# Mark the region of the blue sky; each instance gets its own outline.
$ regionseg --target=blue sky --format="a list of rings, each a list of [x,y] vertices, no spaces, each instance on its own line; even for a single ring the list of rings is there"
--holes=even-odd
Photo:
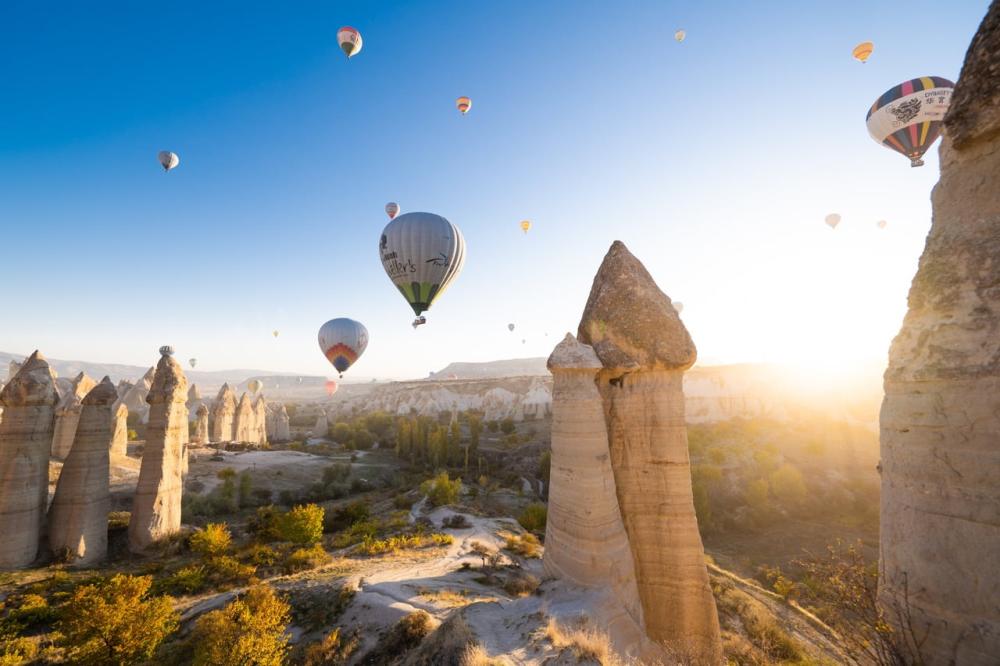
[[[347,315],[367,324],[373,341],[351,375],[418,377],[451,361],[547,355],[562,334],[575,329],[598,264],[614,238],[625,241],[671,297],[680,301],[703,362],[771,361],[838,366],[883,358],[904,314],[906,293],[930,222],[929,195],[939,171],[935,146],[921,170],[869,139],[863,121],[869,104],[889,86],[923,74],[957,78],[966,48],[987,7],[986,0],[943,2],[692,3],[567,1],[563,2],[341,2],[3,3],[0,7],[0,256],[6,279],[0,319],[0,350],[149,365],[164,342],[200,360],[199,369],[249,367],[332,375],[316,344],[316,331],[326,319]],[[376,249],[388,200],[444,215],[463,230],[468,246],[467,268],[417,332],[409,328],[413,314],[383,272]],[[365,48],[348,63],[335,43],[341,24],[360,29]],[[165,175],[155,161],[162,148],[179,153],[182,165]],[[866,65],[851,60],[851,48],[864,39],[876,44]],[[473,110],[462,118],[453,106],[457,95],[472,96]],[[828,212],[842,213],[843,223],[832,233],[822,222]],[[525,217],[535,224],[527,237],[517,227]],[[682,45],[671,39],[677,27],[688,31]]]

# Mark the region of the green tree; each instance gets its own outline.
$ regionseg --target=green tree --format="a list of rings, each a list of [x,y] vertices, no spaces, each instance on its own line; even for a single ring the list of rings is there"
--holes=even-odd
[[[269,586],[258,586],[249,589],[246,594],[230,603],[226,608],[207,613],[197,621],[193,634],[195,647],[193,664],[199,666],[281,666],[289,649],[286,628],[290,619],[290,607]]]
[[[518,522],[527,530],[532,532],[545,530],[547,518],[547,508],[545,504],[541,503],[532,503],[525,508],[518,517]]]
[[[349,423],[343,422],[338,422],[331,427],[330,436],[335,442],[346,447],[351,445],[353,431]]]
[[[277,527],[281,540],[304,544],[318,543],[322,540],[324,517],[325,512],[323,508],[315,504],[297,505],[279,517]]]
[[[499,425],[500,429],[503,434],[508,435],[512,434],[515,430],[515,424],[513,420],[509,417],[502,420]]]
[[[448,504],[452,504],[457,501],[461,490],[461,479],[450,480],[449,476],[447,472],[442,471],[437,476],[422,483],[420,488],[423,493],[427,495],[428,500],[432,506],[439,506]]]
[[[97,584],[82,585],[75,590],[66,605],[59,625],[73,663],[118,665],[135,664],[151,658],[162,641],[178,627],[179,614],[173,610],[171,597],[148,597],[153,577],[118,574]]]
[[[210,523],[203,529],[191,535],[189,542],[192,551],[209,558],[225,554],[229,549],[231,542],[231,536],[226,523]]]

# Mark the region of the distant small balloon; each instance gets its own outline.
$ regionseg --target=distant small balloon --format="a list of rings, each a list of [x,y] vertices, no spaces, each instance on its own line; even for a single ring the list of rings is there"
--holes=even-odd
[[[515,324],[511,323],[509,323],[508,325],[508,329],[511,333],[515,328]]]
[[[833,213],[826,216],[825,223],[833,229],[835,229],[841,220],[841,215]]]
[[[522,344],[526,344],[526,339],[522,339]]]
[[[263,384],[259,379],[254,379],[249,381],[247,385],[249,390],[254,394],[258,393],[263,386]]]
[[[394,219],[398,213],[400,209],[398,204],[394,202],[390,202],[385,205],[385,211],[388,216],[390,220]]]
[[[532,224],[529,220],[525,220],[520,223],[520,228],[526,235],[532,226]]]
[[[277,330],[273,330],[272,333],[273,337],[277,338],[279,335],[279,331]]]
[[[885,229],[887,226],[887,221],[885,220],[879,220],[877,223],[877,227],[880,229]]]
[[[188,360],[191,367],[191,368],[195,368],[198,362],[197,358],[192,358]]]
[[[341,27],[337,34],[337,40],[340,47],[349,59],[360,52],[362,48],[363,41],[359,31],[352,27],[348,26]]]
[[[684,29],[680,29],[675,32],[674,37],[676,41],[680,43],[684,41],[686,37],[686,32]]]
[[[471,108],[472,104],[472,100],[468,97],[463,96],[456,99],[456,106],[459,111],[464,115],[468,113]]]
[[[336,393],[339,387],[335,380],[327,380],[325,383],[325,389],[328,396],[331,396]]]
[[[166,173],[180,165],[179,164],[179,156],[173,152],[167,151],[160,151],[158,154],[158,160]]]
[[[864,64],[869,58],[873,52],[874,46],[872,42],[867,41],[861,43],[854,47],[852,54],[855,59]]]

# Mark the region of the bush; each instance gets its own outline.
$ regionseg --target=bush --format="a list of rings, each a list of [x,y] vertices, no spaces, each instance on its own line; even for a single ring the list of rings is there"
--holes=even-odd
[[[207,579],[204,565],[191,565],[182,568],[174,573],[168,578],[164,580],[161,587],[174,593],[183,595],[192,594],[201,591],[207,585]]]
[[[54,622],[58,615],[57,611],[49,605],[45,597],[38,594],[29,593],[22,596],[16,600],[16,607],[10,610],[6,619],[8,626],[16,626],[19,631],[30,630],[43,625],[48,625]]]
[[[170,597],[147,597],[153,581],[151,577],[118,574],[97,584],[83,585],[77,588],[67,602],[60,627],[72,661],[123,664],[137,663],[150,659],[163,640],[177,628],[179,616],[172,606]]]
[[[503,588],[509,595],[517,597],[530,595],[534,593],[542,582],[535,576],[527,572],[517,571],[505,581]]]
[[[370,537],[366,537],[359,548],[359,552],[364,555],[378,555],[396,553],[402,550],[422,548],[432,546],[443,546],[452,544],[454,540],[451,535],[436,533],[430,534],[420,534],[400,535],[382,539],[374,539]]]
[[[465,529],[471,527],[471,524],[464,514],[454,514],[443,519],[442,525],[444,528],[455,529]]]
[[[450,480],[447,472],[441,472],[435,478],[428,480],[421,484],[420,490],[426,495],[431,506],[438,506],[455,503],[458,499],[462,484],[460,479]]]
[[[290,573],[301,570],[315,568],[330,561],[330,556],[323,548],[320,544],[317,543],[307,548],[299,548],[290,553],[285,562],[286,570]]]
[[[541,545],[537,537],[530,533],[519,536],[515,535],[508,535],[506,541],[504,548],[512,552],[527,558],[538,558],[541,554]]]
[[[248,549],[243,553],[242,557],[256,566],[269,567],[274,566],[278,561],[280,556],[272,547],[262,544],[255,544]]]
[[[248,664],[259,666],[281,666],[288,651],[288,638],[286,630],[290,615],[290,607],[268,586],[256,586],[232,602],[225,609],[208,612],[198,620],[193,631],[194,651],[194,664],[201,666],[242,666]]]
[[[522,527],[531,532],[539,532],[544,531],[547,519],[547,508],[545,504],[541,503],[532,503],[525,508],[518,517],[518,521]]]
[[[189,543],[191,550],[203,557],[208,558],[224,554],[229,550],[231,543],[231,536],[226,523],[211,523],[190,536]]]
[[[351,470],[351,465],[343,463],[336,463],[324,469],[322,480],[323,484],[328,484],[336,482],[344,482],[349,478]]]
[[[338,509],[330,514],[325,526],[325,532],[332,532],[345,529],[357,523],[368,520],[370,516],[370,506],[367,502],[359,500],[348,504]]]
[[[281,540],[302,544],[310,544],[320,542],[322,538],[324,517],[324,508],[314,504],[297,505],[281,516],[278,522],[278,529]]]
[[[355,634],[345,638],[341,634],[340,628],[336,628],[331,632],[320,642],[310,645],[307,649],[305,655],[305,666],[343,666],[347,664],[350,658],[360,645],[359,637]]]
[[[292,608],[292,617],[295,624],[309,631],[316,631],[330,626],[336,622],[353,600],[356,594],[355,587],[345,584],[334,590],[325,585],[312,587],[297,591],[290,600]]]
[[[399,663],[404,653],[418,646],[432,630],[432,617],[424,611],[416,611],[403,617],[382,637],[373,649],[363,656],[360,662],[370,666],[388,666]]]
[[[393,500],[394,507],[398,509],[404,509],[408,510],[411,509],[415,501],[409,497],[405,494],[401,494],[396,496]]]
[[[514,433],[515,429],[515,425],[514,421],[510,418],[506,418],[501,421],[499,425],[500,429],[503,434],[508,435]]]
[[[770,475],[770,487],[775,496],[786,506],[795,506],[802,502],[806,495],[806,489],[801,472],[791,464],[786,463]]]

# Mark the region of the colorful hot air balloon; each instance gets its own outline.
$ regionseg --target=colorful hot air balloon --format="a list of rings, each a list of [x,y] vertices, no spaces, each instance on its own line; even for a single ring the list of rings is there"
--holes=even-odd
[[[841,220],[841,215],[834,213],[825,216],[825,223],[833,229],[835,229]]]
[[[445,218],[432,213],[410,212],[396,217],[384,229],[380,237],[379,252],[383,266],[390,279],[410,305],[419,320],[421,313],[429,309],[461,272],[465,261],[465,242],[461,231]]]
[[[394,202],[390,202],[385,205],[385,211],[388,216],[390,220],[394,219],[397,215],[399,211],[399,205]]]
[[[674,37],[677,42],[683,42],[686,37],[686,32],[684,29],[680,29],[675,32]]]
[[[247,384],[248,389],[254,394],[258,393],[263,386],[263,383],[258,379],[251,379]]]
[[[196,358],[192,358],[188,360],[191,367],[191,368],[195,368],[197,364],[197,360]]]
[[[348,58],[358,54],[362,48],[363,41],[359,31],[352,27],[348,26],[341,27],[337,34],[337,40],[340,47]]]
[[[885,229],[887,226],[887,221],[885,220],[879,220],[876,224],[879,229]]]
[[[160,151],[158,154],[158,160],[166,173],[180,165],[179,164],[179,156],[173,152],[167,151]]]
[[[515,328],[515,324],[513,323],[509,323],[508,326],[507,325],[509,331],[512,332]]]
[[[365,350],[369,340],[368,330],[360,322],[347,318],[337,318],[326,322],[321,328],[318,335],[318,339],[321,350],[328,360],[338,371],[342,377],[344,372],[355,363]]]
[[[456,106],[459,111],[464,115],[471,109],[472,103],[471,98],[463,96],[456,99]]]
[[[872,53],[874,46],[872,42],[867,41],[861,43],[854,47],[852,54],[854,58],[862,63],[866,62]]]
[[[520,227],[522,231],[526,234],[530,229],[532,225],[532,223],[528,220],[524,220],[520,223]]]
[[[904,82],[891,88],[876,100],[869,110],[866,119],[869,134],[877,142],[908,157],[913,168],[924,164],[921,158],[941,133],[942,120],[948,108],[954,85],[951,81],[940,77],[922,77]]]
[[[339,387],[335,380],[327,380],[325,383],[325,389],[328,396],[332,397],[332,395],[336,393]]]
[[[272,333],[273,337],[276,338],[279,336],[279,331],[277,330],[273,330]]]

